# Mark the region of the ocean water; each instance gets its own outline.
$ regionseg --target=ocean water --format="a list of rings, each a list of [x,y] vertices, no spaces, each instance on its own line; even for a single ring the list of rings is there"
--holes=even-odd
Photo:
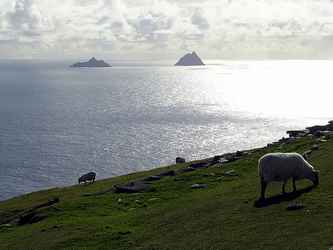
[[[332,61],[215,61],[204,67],[175,67],[164,64],[153,65],[134,63],[113,63],[118,67],[98,69],[79,69],[69,68],[67,62],[19,61],[1,61],[0,66],[0,200],[21,194],[51,187],[75,184],[80,175],[89,171],[96,171],[98,179],[119,175],[173,163],[178,155],[190,160],[198,159],[227,152],[263,146],[286,135],[285,131],[289,129],[297,129],[317,123],[325,123],[332,118]]]

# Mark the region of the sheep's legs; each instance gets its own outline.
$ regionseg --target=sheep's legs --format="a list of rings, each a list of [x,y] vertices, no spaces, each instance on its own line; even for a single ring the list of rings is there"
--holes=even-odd
[[[286,182],[283,182],[282,189],[282,193],[285,194],[286,194],[285,189]]]
[[[265,199],[265,192],[267,185],[267,184],[263,179],[262,177],[261,179],[261,199]]]
[[[293,191],[296,192],[296,180],[294,177],[292,181],[293,181]]]

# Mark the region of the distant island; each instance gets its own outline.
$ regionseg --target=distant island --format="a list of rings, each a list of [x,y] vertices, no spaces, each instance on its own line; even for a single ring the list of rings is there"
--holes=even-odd
[[[185,55],[181,58],[179,60],[175,65],[176,66],[192,66],[205,65],[199,56],[194,51],[191,53],[189,53]]]
[[[111,65],[102,60],[98,60],[94,57],[89,60],[90,61],[84,62],[79,62],[72,65],[70,66],[73,67],[111,67]]]

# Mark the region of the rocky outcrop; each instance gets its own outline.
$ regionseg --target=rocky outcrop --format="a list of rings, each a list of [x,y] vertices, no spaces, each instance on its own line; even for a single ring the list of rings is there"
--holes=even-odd
[[[181,58],[179,60],[175,65],[176,66],[192,66],[205,65],[201,59],[196,53],[197,52],[193,52],[185,55]]]
[[[70,66],[73,67],[111,67],[111,65],[110,65],[104,61],[102,60],[98,60],[94,57],[89,60],[90,61],[84,62],[79,62],[72,65]]]

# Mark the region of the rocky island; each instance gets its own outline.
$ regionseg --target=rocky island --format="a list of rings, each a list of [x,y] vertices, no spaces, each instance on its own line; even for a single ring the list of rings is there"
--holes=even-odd
[[[111,65],[110,65],[104,61],[102,60],[98,60],[94,57],[89,60],[90,61],[84,62],[79,62],[72,65],[70,66],[73,67],[111,67]]]
[[[192,53],[188,53],[181,58],[179,60],[175,65],[176,66],[194,66],[205,65],[199,56],[193,51]]]

